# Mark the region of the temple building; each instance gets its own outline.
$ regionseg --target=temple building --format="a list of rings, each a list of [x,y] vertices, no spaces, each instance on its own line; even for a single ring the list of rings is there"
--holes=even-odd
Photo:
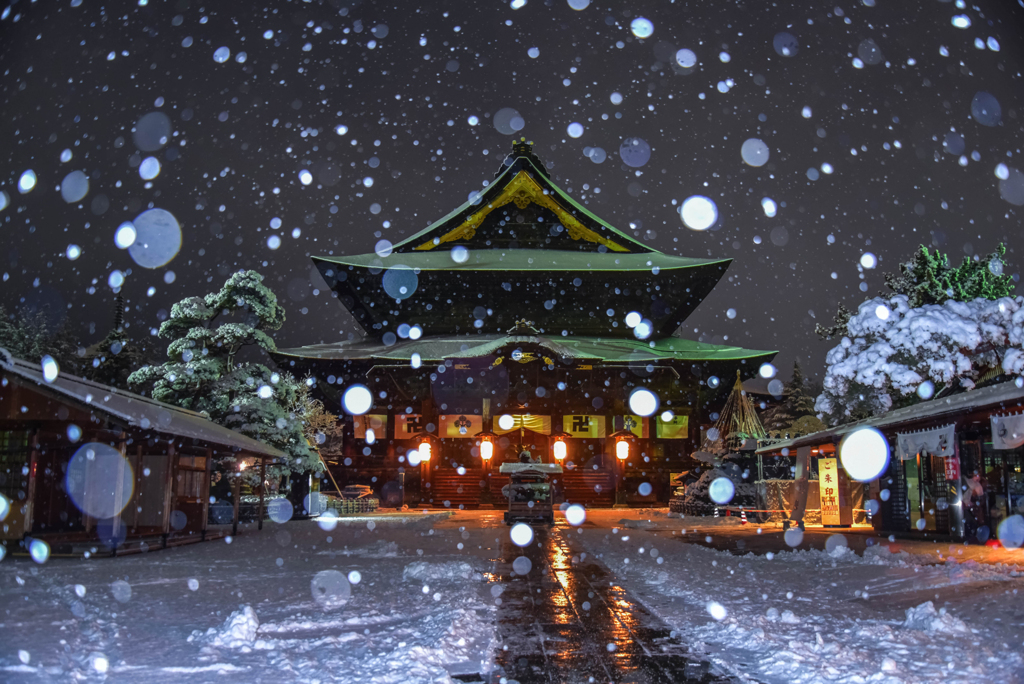
[[[732,260],[677,257],[657,251],[601,220],[555,185],[528,141],[518,140],[492,182],[451,213],[405,241],[377,253],[313,258],[318,271],[365,332],[364,339],[279,350],[276,361],[297,373],[312,375],[327,403],[345,417],[337,438],[323,449],[339,486],[363,484],[373,487],[385,505],[401,496],[407,505],[473,507],[503,502],[497,464],[519,460],[524,450],[537,462],[562,462],[564,473],[554,484],[558,499],[592,505],[665,505],[671,494],[671,474],[690,468],[690,452],[701,442],[700,425],[713,423],[736,374],[749,378],[776,353],[701,343],[676,336],[682,324],[717,284]],[[368,409],[343,400],[347,391],[372,403]]]

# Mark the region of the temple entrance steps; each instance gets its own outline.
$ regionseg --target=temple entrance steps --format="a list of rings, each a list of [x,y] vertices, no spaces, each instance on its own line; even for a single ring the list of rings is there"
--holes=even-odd
[[[501,490],[508,480],[493,470],[488,474],[481,468],[466,468],[463,474],[452,468],[438,468],[430,474],[431,487],[426,490],[425,505],[441,508],[453,508],[476,509],[489,498],[496,507],[503,508],[505,504]],[[615,500],[615,487],[614,474],[603,470],[577,468],[563,473],[553,479],[556,502],[580,503],[590,507],[611,507]],[[485,496],[489,488],[490,496]]]
[[[433,507],[458,508],[474,509],[479,507],[484,489],[480,482],[486,482],[482,469],[478,468],[472,469],[466,468],[463,475],[454,469],[440,468],[431,472],[431,485],[426,499]]]
[[[556,488],[560,491],[562,500],[571,503],[579,503],[593,507],[610,507],[614,504],[615,490],[614,474],[601,470],[576,468],[565,472],[560,476]]]

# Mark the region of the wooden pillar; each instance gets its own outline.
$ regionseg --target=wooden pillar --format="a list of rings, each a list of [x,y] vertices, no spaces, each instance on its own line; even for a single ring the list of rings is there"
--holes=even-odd
[[[114,508],[118,512],[113,518],[111,522],[111,530],[112,540],[118,538],[122,527],[126,525],[122,515],[123,509],[128,504],[124,500],[125,494],[123,486],[125,471],[127,464],[127,450],[126,433],[122,432],[117,448],[122,458],[118,460],[118,464],[115,475]],[[117,545],[115,544],[112,551],[116,554]]]
[[[232,472],[232,479],[231,486],[232,490],[233,506],[232,533],[232,537],[237,535],[239,520],[240,490],[241,480],[241,470],[237,468]]]
[[[266,460],[265,456],[260,461],[260,494],[258,512],[258,530],[262,531],[263,524],[265,500],[266,472]]]
[[[163,532],[166,541],[166,535],[170,533],[170,520],[172,505],[175,495],[175,473],[177,469],[177,454],[173,438],[168,441],[167,452],[167,467],[165,477],[165,482],[163,508],[162,516],[163,522]]]
[[[210,489],[212,474],[213,448],[207,446],[206,451],[206,458],[205,477],[203,487],[202,524],[201,529],[201,538],[205,541],[208,526],[210,502]]]
[[[29,472],[26,499],[22,506],[23,516],[21,521],[23,536],[31,534],[34,522],[34,509],[36,505],[37,477],[41,459],[41,445],[38,427],[32,431],[31,440],[31,449],[29,463]],[[83,513],[83,523],[89,518]],[[17,501],[12,501],[10,505],[15,506]]]
[[[807,503],[809,483],[809,473],[811,445],[797,447],[796,467],[793,508],[790,517],[790,521],[802,529],[804,528],[804,518]]]

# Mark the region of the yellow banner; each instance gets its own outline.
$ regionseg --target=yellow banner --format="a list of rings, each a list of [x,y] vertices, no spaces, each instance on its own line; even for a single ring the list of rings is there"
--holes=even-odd
[[[357,439],[365,439],[367,429],[372,429],[376,439],[386,439],[387,414],[366,414],[353,417],[355,435]]]
[[[492,431],[496,434],[501,435],[520,430],[521,428],[542,434],[549,435],[551,432],[551,417],[528,414],[504,414],[493,418],[493,424]]]
[[[395,439],[410,439],[419,433],[425,432],[427,424],[422,415],[416,414],[395,414]]]
[[[607,436],[606,425],[606,417],[599,415],[563,415],[563,431],[575,438],[603,438]]]
[[[453,438],[470,438],[483,431],[483,421],[482,416],[465,414],[453,414],[449,415],[442,415],[440,418],[441,427],[439,433],[442,437]]]
[[[688,415],[674,415],[670,421],[664,421],[660,415],[656,419],[656,437],[662,439],[684,439],[688,437]]]
[[[648,420],[641,416],[628,414],[623,416],[615,416],[613,420],[613,425],[616,431],[625,429],[630,431],[638,438],[645,439],[650,437]]]
[[[820,458],[818,462],[822,525],[841,525],[839,482],[838,475],[837,458]]]

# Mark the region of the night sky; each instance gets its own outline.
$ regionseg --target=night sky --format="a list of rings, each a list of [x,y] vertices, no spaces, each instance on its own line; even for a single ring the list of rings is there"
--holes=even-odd
[[[312,269],[308,255],[371,252],[380,238],[397,242],[443,216],[492,178],[513,141],[507,107],[557,182],[602,218],[668,254],[735,259],[725,278],[683,327],[684,337],[778,351],[782,376],[799,356],[808,374],[820,377],[827,344],[813,334],[814,323],[828,323],[840,301],[851,308],[883,289],[882,275],[920,244],[940,247],[957,260],[1007,242],[1012,273],[1024,262],[1020,217],[1024,193],[1021,77],[1023,10],[1019,3],[868,0],[827,3],[674,2],[593,3],[577,12],[564,0],[429,3],[285,2],[120,2],[21,0],[0,10],[0,192],[4,259],[0,303],[60,312],[88,344],[104,336],[112,319],[111,272],[124,272],[130,335],[162,350],[149,335],[177,299],[214,290],[237,268],[263,272],[289,311],[279,347],[358,337],[359,329]],[[181,226],[182,246],[174,259],[160,268],[160,243],[147,255],[116,247],[116,229],[152,207],[170,212]],[[714,199],[720,216],[711,231],[686,228],[678,212],[681,201],[697,193]],[[636,137],[650,144],[650,160],[638,169],[622,163],[619,145]],[[759,168],[745,163],[740,148],[749,137],[767,143],[770,159]],[[653,35],[640,40],[630,30],[637,16],[651,20]],[[691,49],[699,63],[685,70],[676,59],[678,50]],[[27,194],[18,189],[28,169],[38,180]],[[879,259],[873,271],[860,266],[866,251]],[[766,196],[778,205],[772,218],[761,205]],[[579,138],[566,132],[572,123],[583,124]]]

